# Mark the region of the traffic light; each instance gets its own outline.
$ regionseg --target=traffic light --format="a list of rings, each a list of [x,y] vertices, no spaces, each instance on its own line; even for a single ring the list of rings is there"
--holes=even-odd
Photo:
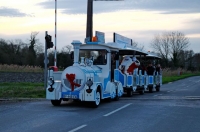
[[[49,35],[47,35],[45,36],[46,44],[47,49],[52,48],[53,48],[54,45],[52,41],[51,43],[52,40],[50,39],[53,38]]]

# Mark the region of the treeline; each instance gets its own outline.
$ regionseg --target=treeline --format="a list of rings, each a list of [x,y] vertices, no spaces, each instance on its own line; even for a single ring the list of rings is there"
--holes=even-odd
[[[151,43],[151,47],[155,50],[154,51],[160,55],[162,59],[158,62],[156,63],[160,63],[163,68],[166,67],[175,68],[173,69],[179,68],[183,68],[189,70],[200,70],[200,53],[194,53],[193,50],[187,50],[190,44],[189,40],[183,33],[179,32],[164,32],[166,33],[155,35],[155,36]],[[32,32],[30,36],[30,38],[27,43],[20,40],[11,41],[2,39],[0,39],[0,64],[14,65],[27,66],[35,66],[43,68],[44,66],[44,44],[41,44],[38,39],[36,39],[38,32]],[[61,51],[57,51],[57,65],[59,69],[63,69],[73,64],[73,60],[70,58],[70,54],[72,49],[72,46],[66,45],[68,46],[63,47]],[[52,50],[48,50],[48,59],[49,61],[48,66],[53,66],[54,64],[54,51]]]
[[[12,41],[8,40],[0,39],[0,64],[3,65],[5,64],[10,65],[31,66],[35,66],[43,68],[44,66],[44,51],[43,47],[45,47],[38,41],[40,40],[36,39],[36,34],[37,36],[38,32],[32,32],[31,35],[29,42],[26,43],[19,40]],[[71,60],[70,55],[71,50],[71,46],[65,46],[61,51],[57,51],[57,66],[61,69],[73,64],[73,60]],[[53,66],[54,64],[54,52],[50,50],[49,52],[48,50],[48,58],[49,62],[48,66]]]
[[[175,65],[174,62],[172,59],[171,59],[161,58],[163,59],[159,60],[159,62],[162,66],[163,68],[168,67],[172,67],[170,68],[175,69],[180,68],[192,71],[196,71],[196,70],[200,71],[200,53],[195,53],[191,50],[186,50],[184,51],[180,51],[179,57],[177,58],[179,58],[177,62],[176,60]]]

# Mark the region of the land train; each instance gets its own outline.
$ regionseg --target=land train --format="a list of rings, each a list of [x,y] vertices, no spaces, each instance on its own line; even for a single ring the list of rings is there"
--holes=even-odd
[[[149,90],[151,93],[154,88],[157,91],[159,91],[162,84],[162,75],[156,74],[149,76],[145,73],[143,75],[141,71],[136,66],[131,73],[124,72],[123,70],[127,70],[127,65],[130,66],[130,61],[126,61],[127,58],[124,56],[128,56],[132,59],[131,57],[135,57],[148,56],[148,53],[130,46],[122,46],[116,43],[100,43],[92,42],[83,44],[79,41],[74,40],[71,44],[73,45],[74,51],[72,55],[72,59],[74,60],[74,64],[68,67],[63,71],[59,71],[52,69],[48,69],[48,85],[46,89],[46,99],[51,100],[51,103],[55,106],[60,105],[62,101],[66,101],[70,99],[75,100],[90,102],[93,107],[98,107],[101,101],[105,99],[108,100],[118,100],[122,95],[126,94],[131,97],[134,92],[144,94],[145,90]],[[99,56],[101,56],[103,55],[99,61]],[[139,62],[138,61],[137,66]]]

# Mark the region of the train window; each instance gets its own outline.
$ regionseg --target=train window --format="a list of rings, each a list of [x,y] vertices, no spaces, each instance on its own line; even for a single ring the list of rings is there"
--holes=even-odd
[[[105,50],[101,50],[97,51],[97,53],[98,55],[96,59],[94,59],[94,63],[92,64],[97,65],[106,65],[107,63],[107,51]]]
[[[92,64],[97,65],[106,65],[107,63],[107,51],[105,50],[80,50],[79,61],[81,56],[82,57],[93,59],[94,63]]]

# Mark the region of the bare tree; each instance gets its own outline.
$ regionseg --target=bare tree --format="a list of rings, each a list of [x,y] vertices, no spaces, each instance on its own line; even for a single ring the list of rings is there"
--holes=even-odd
[[[170,53],[172,61],[174,64],[174,66],[178,66],[179,62],[179,58],[180,52],[181,50],[185,50],[189,45],[189,39],[186,37],[185,36],[183,33],[179,32],[172,32],[168,35],[170,36],[170,40],[171,54]]]
[[[185,68],[192,67],[193,60],[194,52],[193,50],[184,50],[186,51],[181,50],[179,54],[179,58],[178,58],[180,66]]]
[[[152,41],[151,43],[151,47],[157,52],[161,54],[162,57],[165,61],[167,67],[168,65],[168,60],[171,59],[175,67],[178,67],[179,65],[179,58],[181,51],[186,49],[189,45],[189,40],[183,33],[176,31],[178,32],[165,32],[160,35],[155,35],[155,37]]]
[[[151,43],[151,46],[154,50],[160,54],[165,64],[165,66],[168,66],[168,62],[170,49],[169,38],[168,33],[164,33],[161,35],[158,34],[156,35],[155,36]]]
[[[36,39],[36,35],[37,36],[39,32],[31,32],[30,40],[28,41],[30,41],[29,50],[29,54],[27,60],[29,65],[33,65],[31,66],[35,65],[36,58],[37,56],[36,57],[36,52],[34,48],[35,47],[37,42],[38,42],[38,39]]]
[[[64,52],[68,54],[71,53],[72,47],[71,45],[66,45],[66,46],[62,48],[61,52]]]

